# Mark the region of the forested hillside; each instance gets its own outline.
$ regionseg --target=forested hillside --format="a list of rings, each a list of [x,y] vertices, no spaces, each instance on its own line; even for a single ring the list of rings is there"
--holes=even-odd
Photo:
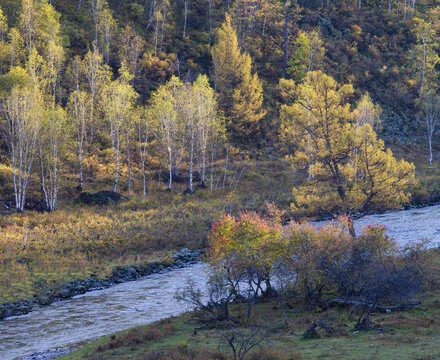
[[[440,107],[437,96],[440,22],[435,1],[325,1],[237,0],[233,1],[207,0],[80,0],[76,1],[58,0],[2,0],[0,18],[0,89],[2,101],[1,175],[3,196],[10,198],[15,190],[17,207],[22,209],[28,190],[35,199],[43,199],[47,209],[57,209],[58,193],[73,195],[77,189],[103,187],[114,178],[114,191],[122,184],[124,191],[146,194],[146,185],[162,169],[170,174],[163,179],[172,188],[172,178],[183,169],[188,172],[189,191],[193,193],[193,171],[204,187],[206,181],[215,182],[216,167],[226,169],[229,156],[265,156],[274,151],[279,158],[295,150],[297,143],[283,132],[280,117],[281,105],[292,105],[297,100],[296,87],[310,72],[321,71],[335,79],[339,84],[352,84],[354,89],[348,100],[349,104],[366,118],[374,118],[374,130],[399,154],[422,157],[432,164],[436,146],[436,128]]]

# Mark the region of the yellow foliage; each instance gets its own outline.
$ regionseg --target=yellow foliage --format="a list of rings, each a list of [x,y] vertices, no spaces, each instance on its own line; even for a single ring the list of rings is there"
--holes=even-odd
[[[308,176],[304,184],[293,189],[295,200],[291,210],[302,215],[337,213],[348,214],[365,211],[368,207],[373,205],[377,208],[394,208],[410,201],[410,194],[408,189],[415,181],[415,166],[403,160],[397,161],[389,149],[385,149],[384,142],[378,138],[372,127],[379,123],[380,108],[375,107],[368,98],[364,97],[356,110],[352,110],[349,100],[354,91],[351,85],[340,85],[332,78],[320,72],[308,73],[305,83],[296,88],[298,99],[292,106],[284,105],[281,110],[282,130],[284,136],[297,144],[298,150],[288,158],[294,168],[307,170]]]

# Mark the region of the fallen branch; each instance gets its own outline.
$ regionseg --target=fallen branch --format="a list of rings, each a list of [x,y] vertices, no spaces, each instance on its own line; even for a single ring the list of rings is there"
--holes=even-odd
[[[383,313],[390,313],[392,312],[409,310],[420,305],[420,302],[412,303],[403,303],[398,305],[390,306],[384,306],[377,303],[370,302],[362,300],[350,298],[334,298],[324,302],[321,306],[321,308],[326,309],[338,305],[353,306],[366,308],[371,312],[377,311]]]

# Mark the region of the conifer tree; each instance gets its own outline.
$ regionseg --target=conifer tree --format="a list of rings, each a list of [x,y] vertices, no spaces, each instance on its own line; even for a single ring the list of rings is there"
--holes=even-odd
[[[308,73],[304,84],[300,84],[297,89],[297,101],[291,106],[283,105],[281,109],[282,131],[287,133],[298,143],[298,149],[289,159],[295,170],[308,168],[312,176],[304,184],[293,189],[295,201],[292,205],[293,211],[309,214],[339,213],[350,216],[355,213],[363,212],[373,203],[380,208],[393,208],[409,201],[410,195],[408,187],[415,182],[415,170],[414,165],[403,160],[397,161],[389,149],[385,149],[383,140],[378,139],[370,123],[358,124],[355,120],[356,113],[352,110],[349,100],[354,91],[351,85],[340,85],[331,77],[319,71]],[[353,224],[351,223],[350,233],[355,236]]]
[[[213,49],[212,53],[214,65],[215,88],[219,95],[219,104],[224,111],[228,120],[227,125],[228,130],[235,141],[245,142],[249,142],[251,135],[256,135],[259,125],[259,121],[265,116],[265,112],[262,108],[263,98],[262,85],[256,73],[252,74],[252,61],[249,54],[240,50],[237,37],[236,32],[232,25],[230,16],[226,13],[226,19],[218,33],[218,43]]]

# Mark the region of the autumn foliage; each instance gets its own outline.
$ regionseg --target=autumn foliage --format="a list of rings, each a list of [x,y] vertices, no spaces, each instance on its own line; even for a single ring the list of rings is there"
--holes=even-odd
[[[292,222],[283,228],[274,218],[260,216],[255,213],[243,213],[237,217],[227,215],[218,220],[213,226],[210,233],[210,247],[209,264],[215,273],[221,273],[231,285],[238,284],[235,289],[239,294],[263,295],[283,291],[311,306],[324,306],[329,298],[341,296],[345,299],[355,299],[369,304],[390,303],[411,300],[422,288],[425,280],[424,276],[428,260],[425,244],[421,243],[410,248],[401,248],[387,235],[385,226],[369,226],[364,228],[359,236],[354,237],[349,234],[349,219],[341,217],[324,225],[318,226],[307,223]]]

